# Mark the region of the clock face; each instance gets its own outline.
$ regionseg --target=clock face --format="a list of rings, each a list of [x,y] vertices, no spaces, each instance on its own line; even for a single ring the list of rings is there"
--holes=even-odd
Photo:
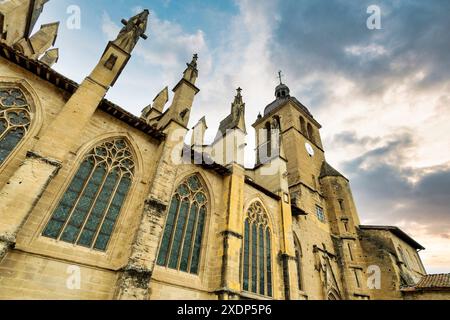
[[[309,143],[305,143],[305,147],[307,152],[311,157],[314,156],[315,153],[313,148]]]

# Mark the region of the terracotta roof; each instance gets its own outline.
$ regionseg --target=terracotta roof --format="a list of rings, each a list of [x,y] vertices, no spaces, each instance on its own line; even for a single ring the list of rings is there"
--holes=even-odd
[[[414,288],[419,289],[440,288],[449,288],[450,290],[450,273],[446,274],[437,274],[427,275],[422,278],[414,287]]]
[[[418,250],[425,250],[425,248],[417,242],[411,237],[399,228],[394,226],[381,226],[365,225],[361,225],[360,224],[359,229],[364,230],[380,230],[389,231],[395,235],[399,238],[407,243],[415,249]]]

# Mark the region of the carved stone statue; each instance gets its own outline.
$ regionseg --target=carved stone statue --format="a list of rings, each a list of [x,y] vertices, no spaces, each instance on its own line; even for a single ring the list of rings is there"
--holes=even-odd
[[[147,39],[147,37],[145,34],[147,27],[149,12],[146,8],[143,12],[135,16],[128,20],[121,20],[124,26],[120,32],[116,40],[112,42],[128,53],[131,53],[140,38]]]

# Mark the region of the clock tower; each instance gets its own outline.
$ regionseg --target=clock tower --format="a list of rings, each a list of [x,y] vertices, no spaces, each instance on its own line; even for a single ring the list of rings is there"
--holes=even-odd
[[[301,195],[307,191],[320,194],[319,181],[322,166],[325,160],[320,133],[321,126],[314,118],[310,111],[298,100],[290,94],[290,89],[281,80],[275,91],[275,100],[266,107],[263,115],[259,115],[257,120],[253,126],[257,133],[256,141],[257,165],[263,164],[271,160],[279,151],[278,145],[282,145],[282,153],[287,162],[288,181],[293,204],[306,211],[315,212],[315,208],[308,208],[308,203],[302,200]]]
[[[289,87],[282,82],[280,74],[280,83],[275,90],[275,100],[265,108],[264,115],[260,115],[253,126],[256,131],[257,168],[272,162],[278,157],[286,161],[287,179],[293,217],[293,229],[294,237],[299,244],[296,248],[296,256],[312,261],[334,261],[339,268],[315,266],[311,272],[319,272],[326,300],[333,291],[337,296],[347,299],[366,299],[368,295],[363,267],[363,256],[358,234],[359,220],[348,180],[326,162],[320,132],[321,126],[308,109],[301,102],[291,95]],[[303,280],[307,286],[315,285],[303,279],[299,273],[299,289]],[[341,285],[329,280],[340,278],[346,279]],[[307,238],[306,234],[315,235]],[[313,248],[312,252],[307,251]]]

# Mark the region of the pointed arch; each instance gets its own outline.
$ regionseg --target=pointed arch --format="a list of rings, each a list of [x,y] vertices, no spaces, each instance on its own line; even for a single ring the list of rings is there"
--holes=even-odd
[[[338,291],[334,289],[330,289],[327,296],[327,300],[333,301],[336,300],[341,300],[341,299],[340,295]]]
[[[159,249],[157,260],[157,265],[184,272],[194,274],[198,274],[200,265],[201,251],[209,206],[209,199],[207,195],[207,190],[203,180],[198,174],[194,173],[183,179],[176,189],[171,200],[164,230]]]
[[[42,118],[41,106],[37,95],[27,81],[22,79],[6,77],[0,77],[0,171],[14,155],[23,143],[38,132],[42,124]]]
[[[273,244],[272,241],[273,237],[269,215],[261,202],[257,200],[252,202],[246,211],[244,222],[244,231],[242,257],[241,261],[242,279],[242,290],[245,291],[267,296],[273,296],[273,281],[272,248]]]
[[[309,122],[307,125],[307,133],[308,137],[311,142],[315,143],[314,129],[313,128],[311,124]]]
[[[96,145],[83,155],[81,163],[55,209],[42,234],[45,237],[82,246],[101,251],[106,251],[110,240],[127,197],[135,176],[135,157],[126,139],[120,137],[104,140]]]
[[[300,117],[300,131],[305,135],[307,134],[306,125],[305,119],[301,116]]]

